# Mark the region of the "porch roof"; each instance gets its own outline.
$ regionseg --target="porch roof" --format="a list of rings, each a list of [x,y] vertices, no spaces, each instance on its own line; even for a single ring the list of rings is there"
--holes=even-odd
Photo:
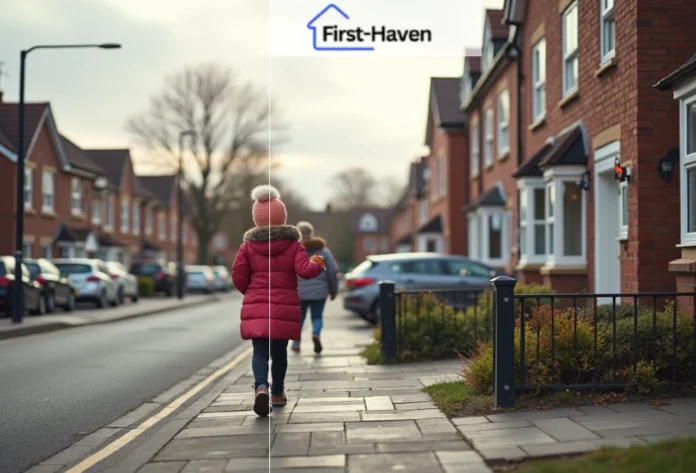
[[[443,228],[442,219],[441,215],[438,215],[432,219],[421,227],[418,231],[418,233],[443,233]]]
[[[588,158],[584,140],[582,124],[577,124],[549,139],[529,160],[524,163],[513,173],[513,177],[517,179],[528,177],[539,177],[543,176],[543,170],[548,167],[568,165],[575,165],[586,166]]]
[[[673,90],[681,81],[690,77],[696,75],[696,53],[692,57],[673,72],[656,83],[654,87],[662,91]]]
[[[98,237],[98,242],[99,246],[108,247],[126,247],[126,245],[113,238],[113,237],[107,234],[103,234]]]
[[[91,232],[90,228],[73,228],[62,224],[55,238],[55,242],[85,242],[88,238]]]
[[[470,212],[479,208],[480,207],[505,207],[506,201],[501,185],[497,185],[487,191],[465,207],[465,212]]]

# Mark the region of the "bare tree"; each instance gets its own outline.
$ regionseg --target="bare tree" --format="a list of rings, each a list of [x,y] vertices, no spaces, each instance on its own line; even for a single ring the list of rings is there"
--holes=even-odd
[[[405,184],[400,180],[392,176],[387,176],[379,181],[378,185],[379,189],[377,193],[380,206],[391,208],[397,205],[401,200],[405,192]]]
[[[188,68],[167,78],[162,90],[151,99],[149,110],[127,121],[127,129],[134,138],[150,152],[149,163],[169,172],[178,170],[179,144],[180,133],[191,129],[195,134],[187,150],[181,179],[192,211],[193,224],[198,236],[200,261],[207,261],[210,239],[220,228],[225,214],[234,201],[235,171],[245,166],[253,168],[260,167],[269,157],[269,141],[276,141],[283,129],[270,124],[273,110],[265,91],[241,80],[233,70],[213,64],[207,64],[192,68]]]
[[[335,209],[344,210],[360,207],[365,207],[375,205],[376,203],[377,179],[365,168],[357,167],[352,167],[338,173],[333,177],[330,183],[333,190],[331,200],[332,205]]]

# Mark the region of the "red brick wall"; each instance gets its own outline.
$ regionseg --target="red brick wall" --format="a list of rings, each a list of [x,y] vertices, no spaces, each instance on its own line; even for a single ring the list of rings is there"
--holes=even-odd
[[[4,223],[4,229],[0,234],[0,255],[14,255],[14,239],[15,227],[14,223],[15,211],[15,173],[16,165],[3,155],[0,155],[0,218]]]
[[[353,253],[354,257],[354,265],[360,264],[362,262],[371,254],[379,254],[384,253],[381,246],[382,238],[389,240],[389,235],[385,233],[381,234],[377,233],[370,234],[354,234],[354,249]],[[377,251],[371,253],[367,253],[364,248],[364,242],[365,238],[371,238],[369,237],[375,238],[377,242]]]

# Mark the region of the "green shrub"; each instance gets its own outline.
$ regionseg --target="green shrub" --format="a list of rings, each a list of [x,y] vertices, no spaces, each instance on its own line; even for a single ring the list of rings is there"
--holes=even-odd
[[[137,279],[138,288],[138,292],[141,297],[149,297],[153,295],[155,287],[154,282],[151,277],[144,277],[142,276]]]
[[[622,381],[626,383],[629,387],[629,389],[639,394],[646,395],[654,393],[657,389],[660,383],[654,364],[642,361],[637,363],[635,370],[631,367],[630,367],[623,371]]]
[[[464,363],[463,374],[466,383],[470,387],[478,394],[492,394],[493,390],[493,348],[491,343],[479,343],[473,356],[469,361]]]

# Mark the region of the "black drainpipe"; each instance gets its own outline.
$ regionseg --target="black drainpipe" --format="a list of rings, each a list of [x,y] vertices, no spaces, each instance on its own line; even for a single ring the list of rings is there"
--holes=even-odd
[[[517,84],[516,91],[517,115],[517,164],[519,168],[524,161],[523,134],[522,89],[523,70],[522,55],[520,44],[521,25],[517,24],[513,24],[515,27],[515,33],[512,42],[509,44],[508,57],[516,61],[516,80]],[[517,226],[517,236],[518,262],[519,262],[521,237],[519,231],[520,207],[520,199],[519,190],[517,190]]]

